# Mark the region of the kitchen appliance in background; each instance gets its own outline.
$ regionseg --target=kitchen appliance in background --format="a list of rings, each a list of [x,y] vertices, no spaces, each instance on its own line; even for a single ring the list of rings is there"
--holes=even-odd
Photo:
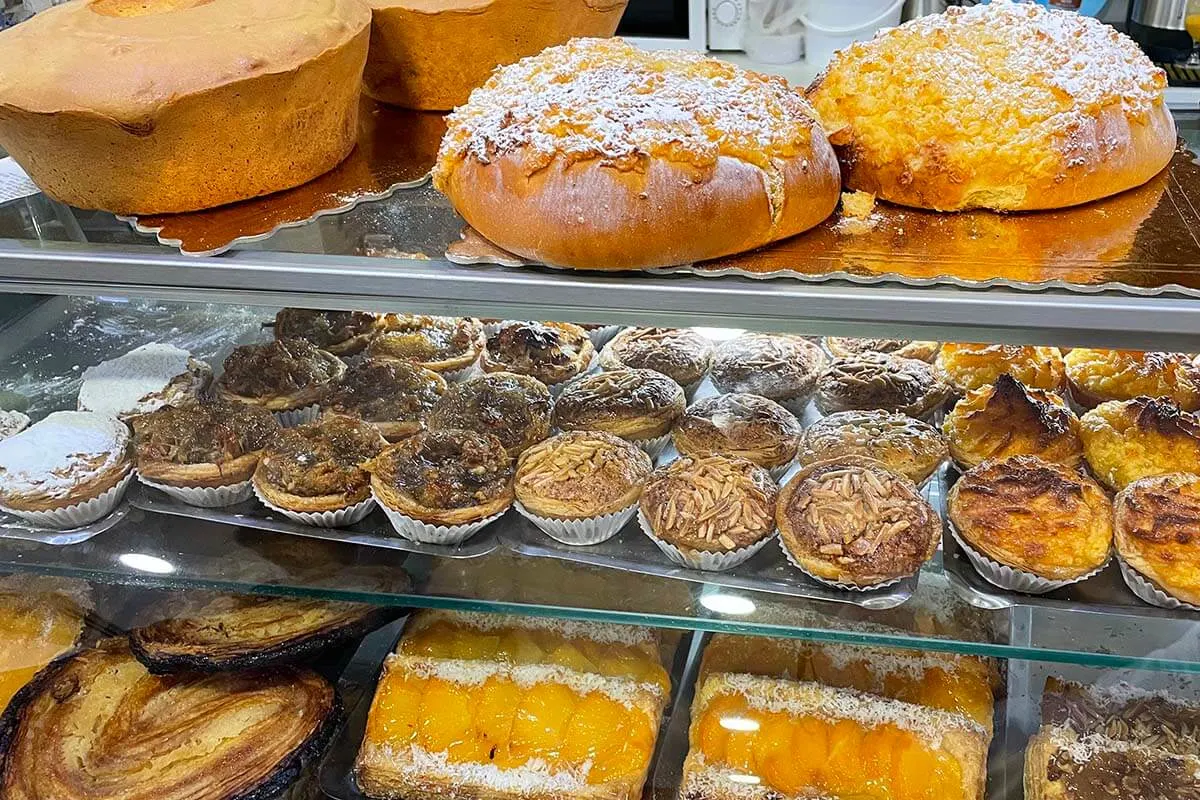
[[[1161,66],[1167,73],[1169,81],[1172,85],[1200,86],[1200,3],[1196,0],[1132,0],[1129,7],[1127,21],[1128,32],[1141,46],[1153,61]]]
[[[709,0],[630,0],[617,30],[617,34],[645,48],[652,49],[690,49],[703,51],[709,47],[708,34]],[[739,0],[736,4],[744,11],[744,0]],[[710,0],[715,6],[719,0]]]
[[[711,51],[736,51],[744,49],[748,12],[747,4],[753,0],[708,0],[707,17],[708,46]]]

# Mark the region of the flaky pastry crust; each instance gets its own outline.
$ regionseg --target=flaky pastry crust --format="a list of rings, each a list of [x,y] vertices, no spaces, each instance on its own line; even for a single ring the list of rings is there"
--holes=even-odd
[[[281,430],[272,414],[262,407],[218,400],[214,402],[184,408],[166,407],[136,418],[132,423],[138,472],[143,477],[154,482],[183,487],[216,487],[232,485],[249,479],[257,466],[262,450]]]
[[[944,427],[951,454],[961,467],[969,469],[988,459],[999,459],[1014,455],[1034,455],[1075,468],[1084,460],[1079,420],[1062,399],[1054,393],[1027,387],[1005,372],[991,385],[974,390],[957,403],[945,420]]]
[[[537,515],[559,519],[582,519],[615,513],[634,505],[641,495],[643,486],[653,467],[651,459],[641,448],[616,436],[600,431],[573,431],[560,434],[524,451],[517,464],[514,488],[516,499],[527,509]]]
[[[946,460],[949,451],[944,437],[933,425],[901,413],[874,409],[838,412],[821,418],[805,429],[798,448],[797,459],[800,464],[805,465],[846,456],[860,456],[876,460],[919,485],[925,482]]]
[[[659,372],[647,369],[617,369],[583,376],[567,385],[555,403],[554,423],[561,430],[596,430],[608,432],[631,441],[643,441],[667,435],[684,412],[686,405],[683,389],[673,380]]]
[[[1200,606],[1200,475],[1193,473],[1173,473],[1136,480],[1119,493],[1114,502],[1114,539],[1117,552],[1124,561],[1164,591],[1185,603]]]
[[[1127,401],[1112,401],[1101,404],[1081,417],[1081,432],[1086,460],[1094,475],[1108,488],[1118,491],[1139,478],[1176,472],[1193,471],[1200,462],[1200,418],[1179,408],[1176,404],[1165,398],[1138,397]]]
[[[1066,372],[1072,397],[1078,403],[1087,408],[1093,408],[1103,402],[1111,400],[1128,400],[1140,396],[1169,398],[1184,410],[1194,412],[1200,409],[1200,367],[1193,362],[1192,356],[1179,353],[1103,350],[1076,348],[1065,355]]]
[[[387,443],[376,427],[361,420],[343,415],[325,414],[315,422],[282,431],[265,449],[252,478],[256,489],[273,505],[297,512],[320,512],[337,510],[362,502],[370,496],[369,476],[363,465],[381,452]]]
[[[1052,347],[945,343],[936,358],[936,367],[942,378],[960,395],[995,383],[1001,374],[1009,374],[1027,387],[1058,392],[1062,391],[1065,385],[1065,369],[1062,355],[1058,348]]]
[[[224,372],[218,384],[218,397],[225,400],[261,406],[271,411],[283,411],[305,407],[319,402],[327,390],[343,377],[347,367],[339,358],[303,339],[284,339],[265,344],[252,344],[237,347],[224,362]]]
[[[485,338],[482,323],[477,319],[404,314],[385,316],[384,332],[376,336],[367,347],[367,355],[373,358],[409,361],[439,373],[452,372],[469,367],[475,363],[483,349]]]
[[[794,460],[802,430],[800,423],[791,412],[772,400],[753,394],[735,393],[712,396],[698,401],[688,408],[672,430],[672,438],[681,455],[700,457],[720,454],[744,458],[767,469],[788,464]]]
[[[572,323],[550,322],[513,322],[505,325],[496,333],[487,339],[481,363],[486,373],[509,372],[532,376],[548,386],[558,384],[583,373],[587,370],[595,353],[594,347],[586,330]]]

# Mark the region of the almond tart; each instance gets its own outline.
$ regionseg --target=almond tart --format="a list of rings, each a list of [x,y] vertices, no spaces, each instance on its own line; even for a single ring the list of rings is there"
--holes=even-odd
[[[328,390],[343,377],[347,367],[339,358],[303,339],[278,339],[269,343],[238,346],[225,360],[223,373],[218,383],[218,396],[226,400],[261,406],[278,414],[281,424],[286,426],[312,421],[317,412],[317,405]]]
[[[487,339],[481,363],[485,373],[509,372],[532,376],[548,386],[554,387],[587,371],[595,354],[594,347],[586,330],[572,323],[554,322],[508,322]]]
[[[1131,400],[1106,402],[1082,415],[1080,429],[1087,463],[1098,480],[1111,490],[1119,491],[1140,478],[1177,472],[1195,471],[1200,461],[1200,417],[1184,410],[1167,398],[1138,397]]]
[[[447,383],[440,374],[415,364],[395,360],[365,359],[349,367],[340,383],[332,388],[320,405],[328,411],[357,417],[374,425],[389,442],[399,441],[424,429],[427,417],[447,391]]]
[[[540,381],[530,376],[506,372],[497,372],[476,377],[450,387],[430,412],[427,421],[429,427],[469,430],[492,435],[499,439],[510,456],[516,458],[521,452],[550,436],[552,402],[550,390]]]
[[[298,308],[285,308],[277,312],[274,323],[274,334],[277,339],[301,338],[337,356],[350,355],[361,352],[383,327],[384,319],[378,314],[356,311],[327,311]]]
[[[385,331],[374,338],[365,352],[374,358],[409,361],[439,373],[452,380],[464,377],[467,370],[475,364],[483,349],[485,338],[482,324],[478,319],[404,314],[387,316],[385,323]]]
[[[719,454],[744,458],[772,472],[778,478],[795,459],[799,440],[803,429],[794,415],[778,403],[757,395],[741,393],[731,393],[704,398],[689,406],[672,431],[674,444],[681,455],[700,457]]]
[[[599,354],[599,365],[606,370],[626,368],[655,370],[673,379],[683,387],[690,398],[710,369],[713,353],[712,343],[700,333],[690,328],[650,328],[627,328],[616,335]]]
[[[825,337],[822,341],[826,349],[835,359],[869,353],[878,353],[889,354],[931,362],[935,359],[941,347],[941,343],[936,341],[877,338]]]
[[[656,371],[644,369],[618,369],[583,376],[567,385],[558,397],[554,410],[554,425],[561,430],[595,430],[607,432],[637,444],[654,457],[660,454],[667,443],[671,429],[684,412],[686,405],[684,391],[675,381]]]
[[[824,415],[841,411],[879,409],[897,412],[920,418],[928,415],[943,403],[948,393],[948,387],[935,373],[932,367],[924,361],[884,353],[866,353],[858,355],[835,359],[817,378],[816,406]]]
[[[820,461],[848,456],[862,456],[881,462],[889,469],[920,485],[930,478],[947,459],[948,449],[945,437],[933,425],[898,412],[875,409],[837,412],[821,418],[805,429],[799,444],[797,459],[801,465],[809,465]]]
[[[1114,541],[1127,581],[1138,596],[1157,605],[1174,606],[1167,597],[1200,610],[1200,473],[1173,473],[1139,479],[1131,483],[1117,495],[1114,504]]]
[[[828,363],[827,357],[818,345],[799,336],[780,334],[746,333],[721,343],[715,350],[711,372],[712,383],[721,393],[744,393],[760,395],[779,403],[797,415],[802,414],[816,386],[817,377]]]

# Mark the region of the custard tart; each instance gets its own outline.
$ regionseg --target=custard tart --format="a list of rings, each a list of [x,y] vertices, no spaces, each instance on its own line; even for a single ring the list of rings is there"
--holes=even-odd
[[[1058,348],[1029,346],[945,343],[939,352],[936,363],[939,374],[958,395],[993,384],[1001,374],[1009,374],[1026,386],[1049,391],[1062,392],[1065,387],[1065,369],[1063,357]]]
[[[442,374],[451,379],[462,377],[478,360],[484,345],[483,325],[478,319],[415,315],[388,315],[385,324],[385,331],[374,338],[367,349],[367,355],[374,358],[408,361]]]
[[[274,323],[274,336],[279,339],[299,338],[307,340],[316,346],[338,356],[351,355],[362,351],[383,327],[383,318],[377,314],[355,311],[326,311],[296,308],[285,308],[277,312]]]
[[[1131,399],[1141,396],[1168,398],[1185,411],[1194,412],[1200,410],[1200,368],[1193,361],[1192,356],[1179,353],[1103,350],[1076,348],[1065,356],[1066,370],[1072,398],[1083,407],[1092,408],[1106,401]]]
[[[637,444],[654,456],[660,453],[673,426],[684,413],[686,402],[683,390],[675,381],[656,371],[645,369],[619,369],[583,376],[567,385],[559,396],[554,409],[554,425],[561,430],[596,430],[610,433]]]
[[[440,374],[415,364],[401,361],[377,359],[366,359],[349,367],[340,383],[336,385],[322,401],[322,408],[328,411],[356,417],[375,425],[389,442],[394,442],[414,434],[425,428],[427,416],[447,391],[447,383]]]
[[[705,398],[688,407],[672,431],[672,438],[680,455],[700,457],[719,454],[744,458],[779,475],[794,461],[802,428],[795,416],[781,405],[761,396],[741,393],[732,393]]]
[[[721,343],[715,350],[711,372],[712,383],[721,393],[741,393],[756,394],[778,402],[796,414],[801,414],[815,388],[817,377],[827,364],[827,358],[818,345],[799,336],[779,334],[746,333]]]
[[[1118,491],[1140,478],[1170,473],[1195,471],[1200,461],[1200,418],[1165,398],[1138,397],[1127,401],[1109,401],[1084,414],[1081,419],[1081,432],[1086,460],[1097,479],[1111,490]]]
[[[651,328],[627,328],[616,335],[599,354],[599,365],[606,370],[626,368],[655,370],[671,378],[681,385],[690,396],[710,369],[714,349],[710,341],[700,333],[690,328]]]
[[[1117,495],[1114,504],[1114,539],[1117,553],[1125,564],[1166,594],[1193,607],[1200,607],[1200,473],[1173,473],[1139,479],[1129,484]]]
[[[225,360],[223,373],[218,383],[218,396],[223,399],[264,407],[270,411],[281,413],[281,424],[295,424],[302,421],[310,421],[320,400],[344,375],[347,367],[339,358],[303,339],[278,339],[269,343],[238,346]],[[314,406],[311,414],[289,415],[283,412],[299,411]]]
[[[83,636],[86,615],[92,610],[90,588],[82,581],[27,574],[13,574],[0,579],[0,711],[4,710],[37,673],[57,658],[69,652],[77,646]],[[0,721],[0,759],[5,749],[3,725]]]
[[[928,363],[915,359],[880,353],[867,353],[836,359],[818,376],[815,403],[824,415],[841,411],[878,409],[897,412],[919,418],[929,414],[943,403],[948,393],[948,388]]]
[[[881,462],[889,469],[920,485],[930,478],[948,457],[948,447],[944,436],[932,425],[898,412],[879,410],[840,411],[823,417],[804,430],[798,449],[797,462],[806,466],[820,461],[850,456],[861,456]]]
[[[942,343],[936,341],[878,338],[825,337],[822,342],[829,353],[835,358],[841,358],[859,355],[866,353],[878,353],[889,354],[931,362],[935,359]]]
[[[451,429],[470,430],[495,436],[513,458],[550,435],[552,402],[549,389],[534,377],[506,372],[497,372],[473,378],[452,386],[436,404],[426,422],[431,429]]]
[[[78,398],[78,409],[126,419],[169,405],[180,406],[198,404],[209,388],[213,377],[210,365],[193,357],[189,351],[152,341],[119,357],[88,368],[83,372]]]
[[[572,323],[550,322],[511,322],[504,325],[494,334],[487,338],[481,364],[486,373],[508,372],[532,376],[548,386],[555,386],[587,371],[595,353],[590,337],[584,329]]]

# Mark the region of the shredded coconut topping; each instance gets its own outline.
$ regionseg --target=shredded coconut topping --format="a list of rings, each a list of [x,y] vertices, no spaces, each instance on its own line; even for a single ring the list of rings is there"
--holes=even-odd
[[[476,612],[425,612],[417,617],[418,622],[415,627],[419,629],[439,620],[446,620],[456,625],[487,632],[507,628],[548,631],[569,639],[587,640],[603,644],[619,644],[633,647],[656,643],[655,635],[649,628],[565,619],[521,616]]]
[[[411,778],[415,783],[433,776],[444,778],[457,787],[485,787],[492,792],[501,792],[524,798],[536,793],[542,796],[567,795],[585,788],[592,763],[588,760],[576,768],[566,766],[556,769],[541,759],[533,758],[518,767],[502,768],[491,762],[451,761],[445,752],[431,752],[415,744],[402,747],[381,745],[368,741],[363,744],[367,759],[384,761],[393,769]]]
[[[81,484],[115,468],[122,462],[129,460],[128,448],[130,435],[127,427],[117,419],[92,412],[65,411],[54,413],[17,435],[0,442],[0,497],[37,496],[52,498],[64,498]]]

